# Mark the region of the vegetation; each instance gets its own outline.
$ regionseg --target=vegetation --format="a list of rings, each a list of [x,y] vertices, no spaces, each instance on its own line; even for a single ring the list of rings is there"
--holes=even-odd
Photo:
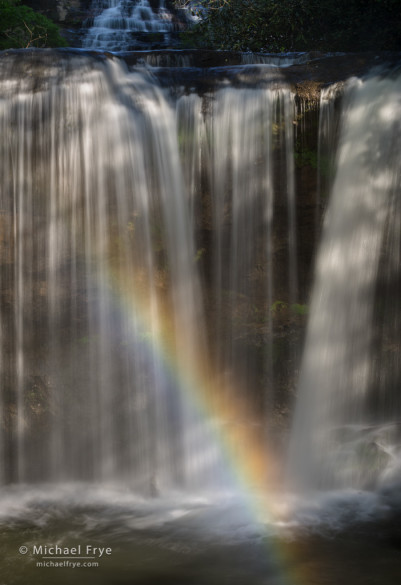
[[[301,168],[305,166],[309,166],[315,169],[319,168],[318,167],[318,155],[316,150],[311,150],[305,147],[303,149],[302,146],[297,143],[295,148],[294,155],[295,164],[297,168]]]
[[[309,309],[308,305],[304,304],[295,303],[291,305],[291,310],[293,314],[300,316],[308,315],[309,311]]]
[[[65,46],[66,43],[59,33],[58,28],[53,22],[43,15],[22,4],[20,0],[0,0],[0,50],[11,48],[46,47],[54,47]]]
[[[201,46],[228,50],[281,52],[310,50],[327,51],[401,50],[401,19],[400,0],[200,0],[200,6],[198,10],[202,15],[202,19],[190,35],[189,41]]]
[[[284,302],[286,301],[276,300],[272,305],[270,309],[273,314],[274,315],[280,314],[279,313],[287,310],[288,308],[288,303]]]
[[[303,316],[308,315],[309,311],[309,307],[305,304],[295,303],[290,306],[285,301],[277,300],[272,305],[270,308],[271,313],[275,316],[282,314],[286,314],[290,308],[291,313],[298,316]]]

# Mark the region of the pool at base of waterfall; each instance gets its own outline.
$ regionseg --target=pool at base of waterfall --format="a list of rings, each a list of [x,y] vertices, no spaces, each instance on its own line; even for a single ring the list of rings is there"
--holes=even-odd
[[[85,583],[100,585],[243,585],[248,582],[257,585],[378,585],[396,582],[400,569],[401,530],[397,521],[401,518],[401,507],[393,497],[397,490],[376,494],[365,492],[347,491],[311,496],[307,499],[272,496],[268,498],[268,509],[255,497],[251,501],[233,493],[186,495],[176,493],[162,498],[143,499],[122,488],[64,484],[59,486],[13,487],[3,488],[0,509],[0,582],[6,585],[34,583],[38,585]]]

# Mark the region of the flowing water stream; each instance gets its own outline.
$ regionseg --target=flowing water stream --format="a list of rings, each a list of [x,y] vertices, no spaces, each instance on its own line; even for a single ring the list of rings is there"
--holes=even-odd
[[[96,14],[83,42],[83,46],[88,49],[97,49],[113,51],[131,50],[135,48],[148,46],[149,42],[157,38],[160,44],[165,44],[171,41],[170,33],[179,26],[173,22],[174,18],[171,12],[166,9],[164,1],[161,0],[157,7],[146,0],[139,0],[135,2],[130,2],[126,0],[109,0],[105,3],[98,0],[93,0],[92,11]]]

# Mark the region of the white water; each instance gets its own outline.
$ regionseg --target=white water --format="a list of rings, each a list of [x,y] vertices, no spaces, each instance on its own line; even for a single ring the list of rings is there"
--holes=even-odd
[[[296,287],[295,228],[295,200],[293,154],[293,131],[294,103],[289,90],[233,90],[229,88],[219,93],[214,103],[212,124],[214,140],[210,148],[213,207],[214,292],[217,304],[218,368],[220,372],[232,372],[232,364],[237,364],[242,380],[243,387],[253,383],[256,368],[260,367],[259,376],[271,372],[272,344],[267,344],[261,365],[255,365],[251,355],[255,353],[250,336],[249,323],[256,323],[267,332],[272,332],[272,307],[275,294],[273,268],[273,228],[275,196],[283,192],[288,198],[288,212],[290,216],[288,262],[293,269],[290,273],[290,298]],[[283,182],[278,186],[275,181],[273,167],[273,150],[281,148],[283,164],[280,177]],[[266,388],[265,403],[271,403],[274,388]],[[281,134],[275,136],[276,128],[281,128]],[[231,252],[227,261],[227,246]],[[227,185],[233,186],[228,191]]]
[[[274,282],[272,263],[273,204],[278,188],[273,177],[272,151],[282,152],[284,170],[292,169],[290,146],[294,106],[289,90],[227,88],[207,96],[183,95],[170,101],[146,69],[139,68],[129,74],[118,60],[38,51],[34,62],[20,54],[2,57],[0,75],[2,143],[0,153],[2,223],[5,235],[1,258],[2,386],[2,409],[6,424],[1,440],[2,482],[121,481],[138,493],[156,495],[176,489],[219,491],[234,487],[224,448],[224,426],[262,425],[273,390],[268,387],[256,421],[239,411],[235,420],[226,420],[223,405],[215,411],[209,383],[219,404],[222,394],[228,404],[242,396],[260,365],[267,376],[271,362],[271,347],[255,366],[248,327],[251,318],[270,335]],[[283,194],[291,193],[290,204],[295,205],[292,177]],[[212,227],[215,235],[209,242],[201,240]],[[32,76],[24,75],[27,62]],[[213,269],[205,276],[208,262]]]
[[[192,415],[181,395],[180,383],[166,373],[166,349],[156,346],[167,311],[172,311],[168,342],[174,347],[177,334],[190,362],[202,349],[202,319],[186,196],[180,166],[174,111],[146,73],[126,74],[117,62],[97,63],[84,57],[53,61],[51,56],[36,68],[37,79],[44,80],[40,91],[33,92],[29,82],[12,77],[13,60],[7,62],[1,81],[2,105],[1,188],[4,223],[12,243],[3,271],[2,288],[10,291],[12,307],[2,304],[2,324],[8,334],[2,350],[16,356],[3,370],[3,392],[15,390],[15,397],[5,406],[11,438],[8,473],[19,483],[35,478],[57,480],[68,478],[105,479],[118,476],[127,480],[140,490],[185,483],[184,461],[189,459],[191,448],[180,440],[191,431],[209,454],[199,470],[191,459],[191,478],[196,481],[200,472],[204,483],[219,459],[218,450],[205,437],[205,425]],[[169,279],[175,285],[168,290]]]
[[[311,302],[310,315],[291,442],[289,467],[290,484],[304,489],[377,488],[390,479],[396,479],[401,457],[401,445],[399,429],[400,408],[399,389],[390,385],[377,384],[377,380],[390,373],[385,362],[377,364],[376,338],[378,333],[375,317],[377,302],[385,302],[377,293],[378,278],[382,272],[394,271],[394,252],[398,258],[399,233],[398,220],[394,222],[395,203],[400,197],[400,158],[401,78],[385,78],[375,77],[365,81],[351,80],[348,84],[342,120],[336,174],[322,235]],[[381,339],[385,348],[391,352],[391,340]],[[392,408],[386,412],[381,405],[381,401],[392,404]],[[388,321],[398,314],[396,303],[392,316],[387,315]],[[391,249],[385,247],[389,238],[395,246]],[[390,302],[396,302],[397,296],[390,298]]]
[[[296,296],[297,283],[294,164],[293,159],[293,123],[295,108],[291,93],[286,89],[236,89],[228,87],[202,99],[196,95],[182,96],[177,103],[180,136],[184,136],[181,145],[187,187],[191,195],[194,230],[202,212],[205,216],[202,220],[212,232],[208,250],[200,243],[197,255],[202,267],[203,254],[212,251],[210,271],[211,289],[208,293],[207,305],[213,319],[213,360],[228,400],[235,400],[236,392],[259,385],[261,377],[270,376],[270,384],[264,384],[259,407],[263,410],[265,421],[270,420],[274,391],[272,356],[272,307],[277,293],[275,289],[273,228],[275,203],[283,196],[289,218],[287,258],[291,268],[288,273],[289,300]],[[266,340],[260,354],[255,356],[255,338],[258,334]],[[280,163],[280,179],[274,173],[274,152]]]
[[[276,54],[244,52],[241,56],[241,62],[246,65],[264,64],[276,67],[288,67],[293,65],[305,63],[310,60],[310,53],[288,53]]]
[[[339,126],[341,117],[338,115],[339,103],[341,97],[344,90],[344,83],[335,83],[321,89],[319,109],[318,144],[318,177],[316,203],[316,225],[321,215],[321,209],[325,207],[332,190],[333,181],[335,173]],[[321,230],[317,230],[317,242],[320,240]]]
[[[112,51],[121,51],[129,49],[135,40],[136,33],[168,33],[174,29],[173,19],[172,15],[165,7],[163,0],[160,1],[158,8],[155,12],[147,0],[110,0],[101,3],[102,10],[94,19],[93,26],[89,29],[83,44],[84,48],[91,49],[98,49]],[[98,0],[93,1],[93,11],[99,11],[99,5]]]

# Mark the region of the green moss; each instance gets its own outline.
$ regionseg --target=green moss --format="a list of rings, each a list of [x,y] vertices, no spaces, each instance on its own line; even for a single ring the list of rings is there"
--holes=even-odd
[[[305,304],[301,304],[295,303],[290,306],[292,313],[302,316],[308,314],[309,310],[308,306]]]
[[[285,302],[280,300],[276,300],[272,305],[270,309],[271,313],[274,315],[276,315],[288,309],[288,303]]]
[[[317,169],[318,167],[318,160],[317,153],[315,150],[304,149],[295,151],[294,156],[295,164],[297,168],[301,168],[307,166]]]

